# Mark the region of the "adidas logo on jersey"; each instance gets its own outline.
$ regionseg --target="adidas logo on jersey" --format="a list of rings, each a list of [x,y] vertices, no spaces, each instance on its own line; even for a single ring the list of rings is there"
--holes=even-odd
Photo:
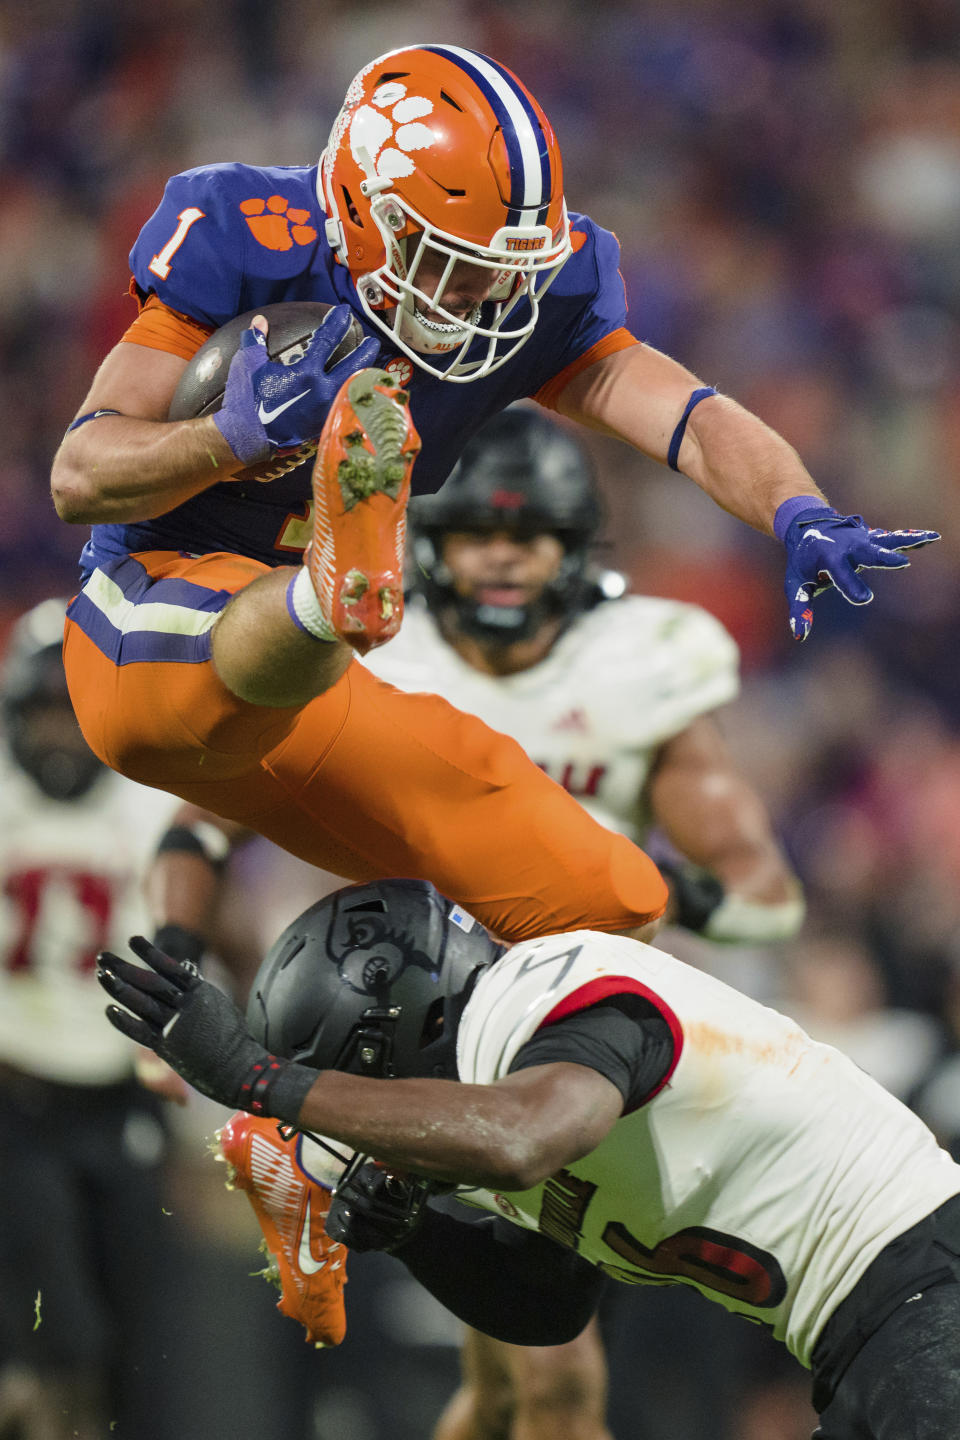
[[[553,732],[573,732],[582,734],[587,733],[590,728],[586,713],[582,708],[576,707],[563,715],[550,727]]]

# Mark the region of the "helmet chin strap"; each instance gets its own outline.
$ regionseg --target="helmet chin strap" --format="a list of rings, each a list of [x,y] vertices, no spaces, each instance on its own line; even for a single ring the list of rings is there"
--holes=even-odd
[[[367,199],[393,188],[393,180],[388,177],[378,175],[374,161],[367,147],[361,145],[356,147],[354,152],[357,162],[364,173],[365,177],[360,186],[361,192]]]
[[[522,605],[494,605],[457,593],[450,568],[442,559],[431,568],[426,594],[429,607],[437,614],[453,611],[455,628],[463,635],[491,645],[504,647],[533,638],[545,623],[560,619],[562,623],[557,638],[571,623],[584,607],[588,590],[577,554],[567,550],[556,573],[534,598]],[[438,547],[430,541],[427,549],[436,556]]]
[[[413,349],[422,354],[442,353],[463,343],[469,333],[469,324],[479,322],[481,308],[478,304],[466,319],[468,324],[461,326],[448,322],[431,320],[417,312],[415,298],[406,296],[401,305],[401,316],[399,326],[400,337]]]

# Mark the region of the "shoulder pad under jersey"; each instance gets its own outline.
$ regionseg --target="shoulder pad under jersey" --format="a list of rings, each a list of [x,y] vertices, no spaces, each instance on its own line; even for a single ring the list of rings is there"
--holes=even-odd
[[[143,227],[130,253],[131,270],[141,292],[154,292],[167,306],[215,328],[264,299],[256,292],[257,282],[278,285],[315,267],[318,249],[328,250],[323,228],[324,217],[314,191],[316,167],[262,167],[225,163],[199,167],[173,176],[167,183],[160,205]],[[281,298],[299,298],[291,293]]]
[[[556,301],[581,301],[585,306],[572,349],[582,353],[606,335],[624,326],[627,318],[627,303],[624,283],[620,270],[620,245],[615,235],[599,226],[588,216],[572,212],[570,219],[573,253],[547,292]]]
[[[657,597],[629,596],[599,605],[581,619],[560,645],[580,644],[589,655],[590,669],[608,704],[613,705],[626,738],[644,744],[655,744],[681,732],[691,721],[714,710],[735,698],[739,690],[739,650],[731,635],[716,618],[698,606]]]
[[[466,1083],[489,1083],[505,1076],[516,1053],[561,1002],[568,1002],[572,1011],[619,992],[646,993],[651,965],[643,966],[648,957],[654,969],[666,963],[663,953],[624,937],[584,929],[519,943],[481,975],[464,1011],[457,1036],[457,1062],[459,1078]],[[580,1003],[571,1003],[571,997],[578,993]]]

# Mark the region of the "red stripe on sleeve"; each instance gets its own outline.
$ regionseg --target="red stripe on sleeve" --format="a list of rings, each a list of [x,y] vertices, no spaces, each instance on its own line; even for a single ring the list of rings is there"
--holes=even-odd
[[[679,1062],[684,1042],[682,1026],[675,1013],[657,993],[633,978],[617,975],[606,975],[585,983],[565,996],[547,1015],[538,1028],[542,1028],[618,994],[638,994],[653,1005],[668,1024],[674,1044],[673,1058],[666,1073],[656,1087],[643,1097],[641,1104],[647,1103],[668,1084]]]

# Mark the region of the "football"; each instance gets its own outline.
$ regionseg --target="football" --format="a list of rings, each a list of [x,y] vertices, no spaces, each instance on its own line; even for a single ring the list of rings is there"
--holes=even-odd
[[[302,301],[272,304],[239,315],[214,332],[192,358],[181,376],[170,405],[168,418],[176,421],[215,413],[221,404],[231,361],[239,345],[243,333],[257,314],[262,314],[268,322],[267,349],[270,359],[288,365],[296,364],[331,306],[327,303]],[[297,448],[278,452],[268,459],[238,472],[230,479],[266,481],[278,478],[310,458],[316,451],[316,441],[310,441]],[[355,316],[347,333],[330,357],[328,369],[351,353],[364,340],[364,333]]]

